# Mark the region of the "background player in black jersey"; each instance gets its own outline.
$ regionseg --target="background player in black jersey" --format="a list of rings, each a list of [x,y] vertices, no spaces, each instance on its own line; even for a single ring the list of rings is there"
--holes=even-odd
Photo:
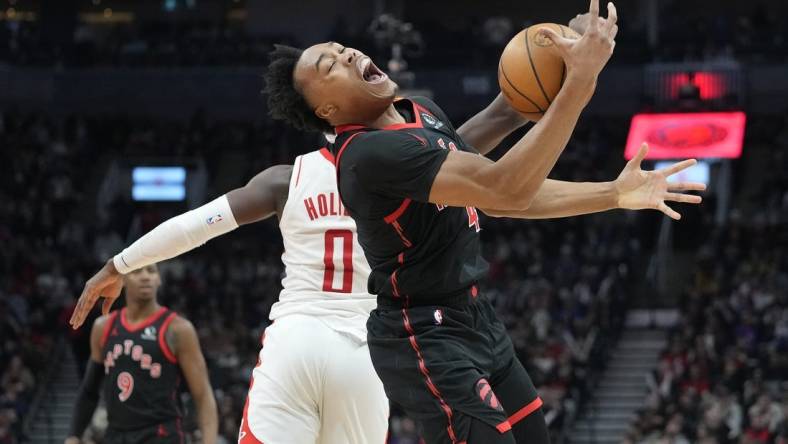
[[[512,345],[486,298],[479,293],[476,283],[487,271],[480,253],[476,206],[489,215],[525,218],[570,216],[620,208],[655,208],[676,219],[680,217],[665,201],[699,203],[701,198],[676,191],[703,190],[702,184],[684,183],[668,187],[666,177],[692,165],[694,161],[681,162],[661,171],[645,172],[639,168],[647,149],[645,145],[616,181],[605,183],[570,183],[545,179],[566,145],[580,113],[594,92],[597,76],[612,55],[617,31],[615,6],[608,4],[608,18],[600,18],[598,0],[592,0],[580,40],[570,41],[549,30],[540,31],[556,45],[568,68],[563,88],[541,120],[496,163],[479,155],[493,148],[503,136],[492,134],[470,147],[438,106],[424,97],[395,101],[397,86],[362,53],[334,42],[315,45],[304,51],[281,47],[274,53],[266,76],[271,114],[299,128],[336,133],[335,151],[340,195],[358,227],[359,238],[372,269],[368,290],[378,296],[378,308],[372,312],[368,324],[370,354],[389,398],[421,422],[426,442],[476,443],[509,442],[545,443],[549,440],[540,407],[541,403],[527,374],[514,355]]]
[[[179,395],[181,375],[185,378],[196,406],[203,443],[216,443],[218,420],[216,404],[196,332],[192,324],[172,311],[158,304],[156,294],[161,282],[156,264],[143,267],[124,276],[126,307],[98,318],[94,323],[91,333],[91,355],[76,403],[70,431],[66,444],[78,444],[95,411],[101,389],[107,408],[108,426],[103,443],[184,443],[184,437],[181,425],[181,409]]]

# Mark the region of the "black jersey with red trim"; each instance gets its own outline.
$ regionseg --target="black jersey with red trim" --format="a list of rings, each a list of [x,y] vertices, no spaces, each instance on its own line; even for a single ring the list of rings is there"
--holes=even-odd
[[[103,389],[107,410],[109,426],[115,430],[135,430],[182,418],[179,396],[181,373],[176,359],[165,340],[166,330],[177,314],[163,306],[158,311],[142,322],[132,325],[126,320],[126,308],[112,312],[106,324],[102,338],[102,355],[104,359],[105,376]]]
[[[479,153],[464,143],[443,111],[431,100],[421,97],[397,100],[394,105],[408,122],[381,129],[373,129],[356,126],[337,127],[337,139],[331,147],[337,158],[338,186],[341,199],[357,225],[358,237],[372,270],[369,280],[368,291],[381,297],[406,298],[414,305],[427,305],[470,287],[485,275],[488,267],[481,255],[478,216],[475,208],[446,207],[427,202],[433,181],[450,150]]]

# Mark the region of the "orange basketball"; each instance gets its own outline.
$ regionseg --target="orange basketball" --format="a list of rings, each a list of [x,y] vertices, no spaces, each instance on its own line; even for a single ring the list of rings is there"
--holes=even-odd
[[[547,27],[568,38],[580,38],[579,34],[565,26],[552,23],[543,23],[530,26],[514,36],[505,48],[499,61],[498,74],[499,85],[503,94],[511,106],[530,120],[535,121],[539,120],[558,93],[566,75],[566,69],[560,54],[551,40],[539,34],[538,29]]]

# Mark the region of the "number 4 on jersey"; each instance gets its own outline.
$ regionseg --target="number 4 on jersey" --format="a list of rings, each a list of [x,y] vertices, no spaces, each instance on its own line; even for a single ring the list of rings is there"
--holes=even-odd
[[[478,232],[480,231],[480,225],[478,213],[475,207],[465,207],[468,215],[468,227],[475,227],[475,231]]]

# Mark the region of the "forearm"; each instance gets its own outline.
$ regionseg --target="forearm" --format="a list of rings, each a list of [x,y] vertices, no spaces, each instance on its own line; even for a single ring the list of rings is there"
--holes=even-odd
[[[214,201],[188,212],[172,218],[164,222],[136,241],[130,246],[114,257],[113,262],[115,267],[119,272],[124,274],[151,264],[175,257],[199,246],[213,238],[226,233],[238,227],[226,196],[222,196]]]
[[[569,182],[546,179],[534,197],[529,207],[523,210],[482,210],[490,216],[532,219],[559,218],[601,212],[617,208],[617,193],[613,182]]]
[[[73,413],[72,421],[70,426],[69,437],[75,437],[81,439],[85,431],[90,424],[92,420],[93,415],[98,404],[98,398],[88,398],[81,395],[77,400]]]
[[[81,384],[74,409],[69,431],[69,437],[81,438],[91,421],[99,400],[99,393],[101,384],[103,380],[103,366],[91,360],[88,364],[85,375]]]
[[[501,158],[482,172],[491,182],[490,191],[497,193],[502,197],[493,205],[498,209],[515,210],[528,208],[565,147],[574,129],[580,114],[593,90],[594,80],[589,78],[570,75],[556,98],[540,121]]]
[[[514,131],[524,125],[528,121],[510,106],[500,92],[493,101],[484,109],[465,122],[457,131],[458,135],[462,138],[465,143],[475,148],[483,155],[487,154],[500,144],[502,140]]]
[[[218,428],[218,418],[217,407],[213,395],[209,393],[204,395],[198,400],[196,402],[198,413],[198,422],[202,437],[202,444],[214,444],[217,442]]]

